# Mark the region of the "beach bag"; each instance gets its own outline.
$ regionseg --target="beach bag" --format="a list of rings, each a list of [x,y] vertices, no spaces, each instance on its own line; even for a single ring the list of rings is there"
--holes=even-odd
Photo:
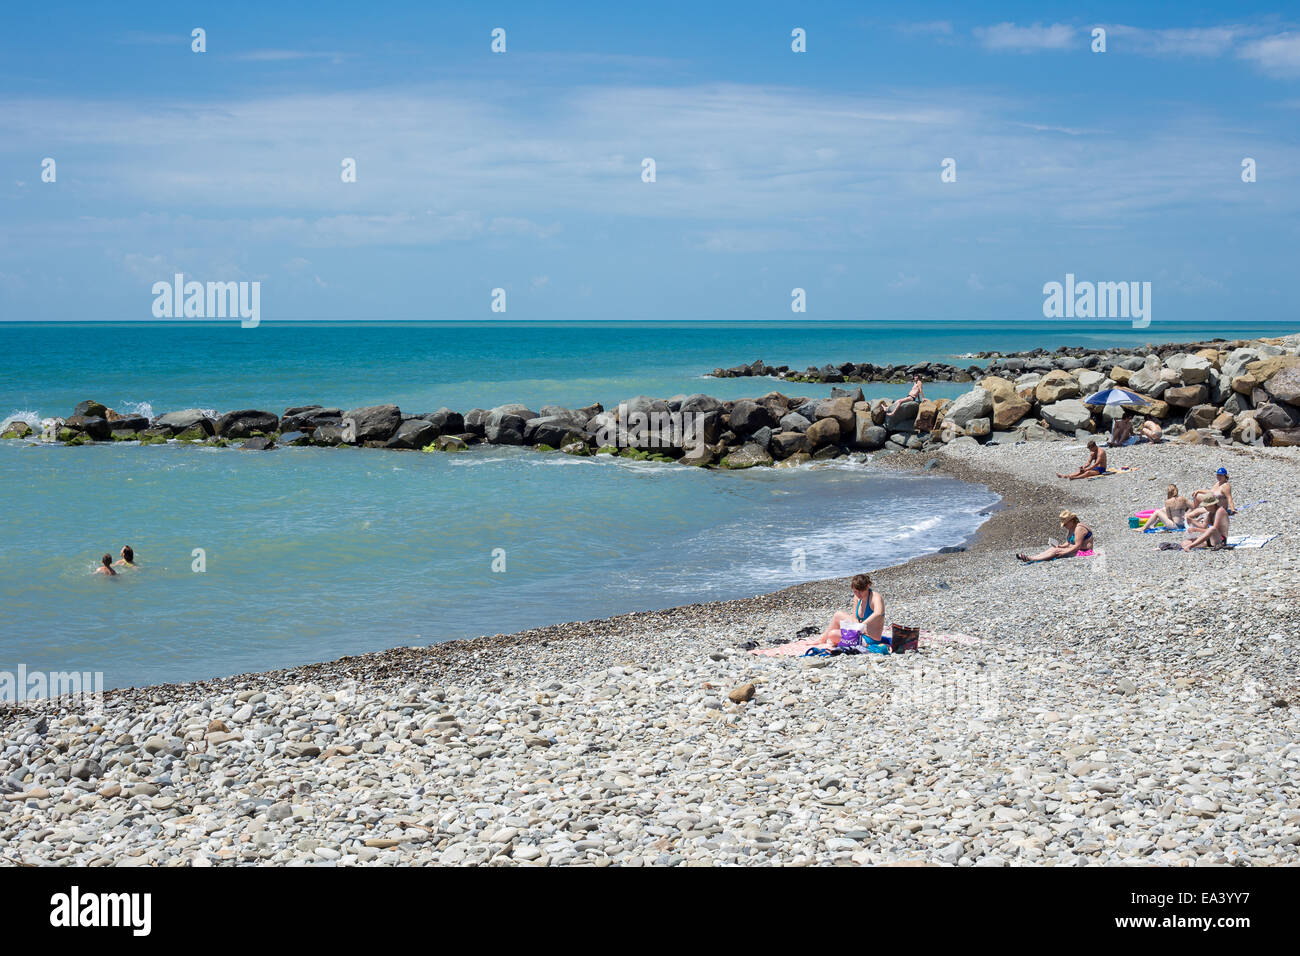
[[[895,654],[902,653],[909,651],[919,652],[919,627],[905,626],[891,623],[890,651]]]
[[[840,638],[837,645],[838,649],[847,651],[851,650],[855,652],[860,648],[863,642],[862,625],[855,621],[845,621],[840,624]]]

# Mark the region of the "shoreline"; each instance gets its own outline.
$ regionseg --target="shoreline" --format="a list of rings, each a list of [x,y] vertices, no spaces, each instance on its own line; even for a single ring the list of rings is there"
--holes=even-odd
[[[844,579],[818,580],[750,598],[683,606],[416,648],[400,648],[281,671],[111,692],[100,714],[6,712],[2,718],[18,751],[0,759],[0,795],[10,813],[0,825],[0,861],[83,865],[360,864],[626,865],[837,864],[1274,864],[1300,862],[1300,660],[1290,653],[1300,632],[1298,450],[1169,444],[1117,450],[1135,470],[1099,481],[1066,484],[1049,477],[1057,463],[1078,454],[1062,442],[947,447],[937,455],[944,475],[982,482],[1009,504],[984,523],[968,551],[925,556],[872,573],[890,619],[931,631],[919,654],[811,659],[751,655],[737,645],[789,640],[847,604]],[[1241,500],[1265,500],[1233,520],[1244,533],[1281,532],[1264,549],[1191,554],[1160,552],[1153,537],[1129,531],[1126,516],[1173,481],[1188,487],[1229,461]],[[1098,557],[1024,566],[1010,554],[1055,531],[1057,510],[1068,504],[1098,528]],[[898,468],[925,467],[928,456],[886,458]]]

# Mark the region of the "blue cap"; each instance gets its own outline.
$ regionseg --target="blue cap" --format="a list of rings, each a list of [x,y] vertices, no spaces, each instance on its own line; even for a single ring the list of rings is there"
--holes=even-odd
[[[1216,475],[1222,475],[1226,476],[1228,473],[1225,467],[1221,467],[1217,469]]]

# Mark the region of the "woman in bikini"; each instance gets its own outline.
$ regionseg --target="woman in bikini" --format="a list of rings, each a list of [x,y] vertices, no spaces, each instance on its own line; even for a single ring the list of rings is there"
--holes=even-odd
[[[1081,553],[1091,553],[1093,549],[1093,531],[1082,523],[1074,512],[1068,510],[1060,512],[1060,524],[1070,533],[1066,544],[1052,547],[1036,555],[1028,556],[1019,552],[1016,557],[1023,562],[1032,563],[1074,556]]]
[[[1171,484],[1167,487],[1166,498],[1163,508],[1152,513],[1140,527],[1144,531],[1157,520],[1161,521],[1167,528],[1183,528],[1186,516],[1192,506],[1190,501],[1179,494],[1176,485]]]
[[[892,403],[887,413],[893,416],[901,405],[907,402],[914,402],[919,403],[923,401],[923,389],[921,377],[917,374],[914,378],[912,387],[907,396]]]
[[[833,649],[838,645],[841,636],[840,628],[841,622],[855,622],[860,626],[860,630],[863,635],[877,641],[881,638],[884,625],[884,604],[882,594],[873,590],[870,577],[865,574],[857,574],[851,581],[851,588],[854,595],[854,608],[852,612],[839,611],[834,614],[829,625],[815,646]]]
[[[1198,489],[1193,492],[1192,498],[1199,501],[1203,495],[1223,496],[1226,502],[1227,511],[1228,515],[1235,514],[1237,509],[1232,494],[1232,487],[1226,468],[1221,467],[1216,470],[1214,486],[1210,489]]]

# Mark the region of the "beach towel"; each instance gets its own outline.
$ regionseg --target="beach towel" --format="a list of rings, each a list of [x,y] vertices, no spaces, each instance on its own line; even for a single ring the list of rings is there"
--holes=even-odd
[[[1089,481],[1120,474],[1125,474],[1137,470],[1137,466],[1130,466],[1126,465],[1116,469],[1112,468],[1103,473],[1083,479]]]
[[[748,653],[764,656],[801,656],[810,648],[819,642],[820,636],[815,636],[794,641],[779,646],[752,650]],[[980,643],[979,639],[966,634],[956,633],[938,633],[922,629],[919,640],[922,645],[952,643],[968,646]],[[890,628],[886,627],[882,636],[891,635]]]
[[[1232,548],[1260,549],[1280,535],[1277,533],[1271,534],[1243,535],[1245,534],[1230,535],[1227,540],[1227,547]]]
[[[1090,549],[1088,550],[1080,550],[1076,552],[1075,557],[1086,558],[1094,556],[1096,552]]]
[[[1169,527],[1161,523],[1158,525],[1142,529],[1144,534],[1170,532],[1186,532],[1186,526]]]

